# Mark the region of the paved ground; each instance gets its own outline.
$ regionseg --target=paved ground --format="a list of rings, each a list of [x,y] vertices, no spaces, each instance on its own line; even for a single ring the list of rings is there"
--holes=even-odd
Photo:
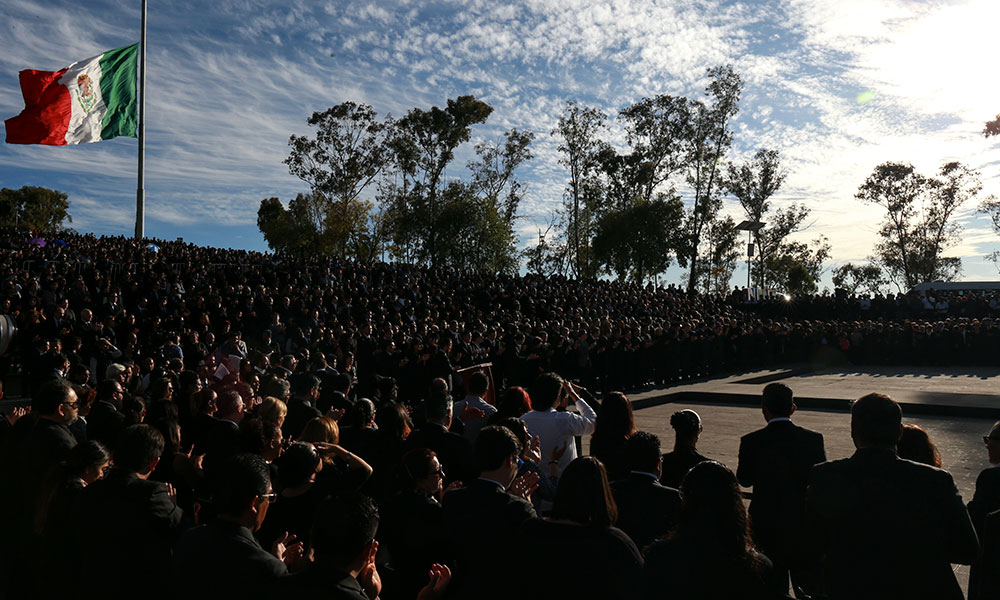
[[[752,373],[630,395],[635,407],[636,428],[659,434],[666,452],[672,447],[674,437],[668,419],[674,411],[690,408],[701,414],[704,428],[698,447],[700,452],[736,470],[740,436],[765,425],[759,409],[760,393],[766,383],[779,380],[793,387],[801,407],[793,417],[795,423],[823,433],[828,459],[848,457],[855,451],[850,436],[849,401],[873,391],[886,393],[904,404],[904,421],[917,424],[925,429],[939,449],[944,467],[952,473],[965,501],[971,499],[978,473],[988,465],[982,439],[1000,414],[1000,369],[969,371],[893,369],[804,372],[793,370]],[[967,584],[968,567],[956,566],[956,572],[964,590]]]

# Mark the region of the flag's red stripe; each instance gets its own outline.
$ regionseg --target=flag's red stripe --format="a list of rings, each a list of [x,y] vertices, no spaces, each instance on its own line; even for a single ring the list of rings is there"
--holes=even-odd
[[[6,142],[16,144],[33,144],[66,145],[65,137],[72,112],[70,91],[58,82],[60,78],[67,70],[53,71],[23,70],[18,74],[26,108],[17,116],[6,120]]]

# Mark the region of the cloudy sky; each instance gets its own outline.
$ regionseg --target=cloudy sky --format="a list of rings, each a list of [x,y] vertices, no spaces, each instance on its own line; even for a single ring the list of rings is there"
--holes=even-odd
[[[495,107],[488,124],[476,128],[474,141],[493,140],[510,127],[534,131],[534,160],[520,174],[529,185],[519,227],[527,244],[559,204],[566,179],[550,132],[568,99],[611,113],[642,97],[663,93],[700,97],[706,68],[731,62],[746,80],[731,158],[738,160],[763,147],[779,149],[789,176],[774,205],[804,201],[812,210],[811,226],[802,239],[826,235],[833,246],[833,265],[869,256],[881,214],[853,199],[856,190],[879,162],[910,162],[930,176],[946,161],[958,160],[982,172],[986,193],[1000,193],[1000,146],[980,135],[985,121],[1000,111],[1000,80],[986,73],[995,52],[992,29],[1000,19],[1000,4],[993,0],[769,0],[734,2],[712,0],[503,2],[467,1],[414,2],[217,0],[213,1],[149,1],[147,107],[147,235],[219,246],[266,250],[255,223],[259,200],[273,195],[287,200],[306,187],[283,166],[289,134],[308,134],[307,116],[346,100],[372,104],[378,112],[400,116],[411,108],[445,104],[447,99],[470,93]],[[16,73],[25,68],[55,70],[105,50],[134,43],[139,37],[140,1],[0,0],[5,18],[0,33],[0,118],[14,116],[23,108]],[[0,145],[0,187],[48,186],[69,193],[74,228],[101,234],[130,234],[134,226],[136,140],[121,139],[73,147]],[[996,269],[981,257],[1000,247],[1000,240],[970,204],[960,216],[965,227],[962,244],[951,252],[963,257],[965,279],[996,279]],[[458,157],[447,176],[463,177],[467,153]]]

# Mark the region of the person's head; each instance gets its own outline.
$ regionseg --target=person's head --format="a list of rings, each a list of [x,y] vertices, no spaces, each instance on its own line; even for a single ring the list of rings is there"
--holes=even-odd
[[[681,482],[682,504],[675,536],[714,550],[723,558],[745,557],[751,555],[752,545],[747,514],[739,484],[732,471],[717,461],[704,461],[694,465]]]
[[[545,411],[557,405],[560,400],[564,383],[562,378],[558,375],[554,373],[543,373],[537,377],[535,381],[531,386],[530,394],[534,411]]]
[[[484,373],[480,371],[476,371],[469,376],[468,390],[470,394],[484,398],[489,388],[489,377]]]
[[[144,424],[138,424],[127,427],[120,435],[114,450],[114,461],[116,466],[143,476],[147,475],[153,471],[163,453],[165,442],[163,435],[154,427]]]
[[[552,515],[554,519],[567,519],[578,523],[599,526],[612,526],[617,519],[617,508],[609,487],[605,467],[597,458],[587,456],[575,459],[566,468],[561,475],[553,502]]]
[[[897,446],[897,453],[902,458],[940,468],[942,463],[939,451],[925,430],[915,424],[904,424]]]
[[[611,392],[605,395],[597,412],[594,435],[611,439],[627,438],[635,432],[633,412],[631,404],[627,397],[622,392]]]
[[[498,403],[497,413],[504,417],[519,417],[532,409],[531,399],[527,392],[523,387],[517,386],[513,386],[505,390]]]
[[[337,444],[339,443],[339,427],[336,420],[328,416],[321,416],[309,420],[305,425],[297,440],[303,442]]]
[[[96,441],[90,440],[74,447],[69,453],[66,460],[66,469],[72,476],[79,477],[87,485],[103,477],[111,463],[111,454],[102,444]]]
[[[243,419],[245,406],[241,395],[235,390],[231,389],[222,392],[217,399],[217,416],[222,419],[228,420],[238,424]]]
[[[297,373],[291,380],[291,391],[294,396],[314,399],[318,397],[321,387],[321,382],[319,378],[314,375],[306,373]]]
[[[283,438],[280,427],[269,421],[265,421],[258,417],[246,418],[239,424],[240,434],[240,445],[241,451],[260,455],[268,462],[272,462],[281,454]]]
[[[286,403],[279,399],[272,396],[266,396],[262,401],[257,410],[257,414],[264,421],[273,423],[280,427],[282,426],[287,415],[287,407]]]
[[[313,444],[299,441],[290,445],[275,462],[278,472],[278,478],[282,488],[296,488],[313,481],[316,473],[322,469],[322,459]]]
[[[398,475],[398,486],[401,491],[418,489],[430,494],[437,494],[442,490],[445,474],[440,462],[435,452],[425,448],[415,448],[405,453],[401,460]]]
[[[374,403],[369,398],[359,398],[352,406],[350,412],[349,410],[351,423],[353,427],[362,428],[368,428],[373,426],[376,413],[376,409]]]
[[[697,440],[702,430],[702,424],[700,416],[693,410],[689,409],[685,409],[672,414],[670,421],[671,426],[675,431],[677,443],[684,445],[693,445]]]
[[[218,396],[217,392],[210,388],[206,387],[192,397],[192,401],[195,414],[199,414],[214,415],[218,409]]]
[[[1000,420],[993,425],[993,426],[988,434],[984,437],[984,441],[987,447],[989,459],[990,463],[994,465],[1000,464]]]
[[[345,373],[341,373],[332,378],[332,386],[334,390],[347,394],[350,390],[352,379],[351,375]]]
[[[173,383],[169,377],[161,377],[151,382],[149,389],[149,398],[151,402],[162,401],[169,401],[172,399],[173,391]]]
[[[480,471],[482,477],[495,480],[506,486],[512,482],[518,470],[518,457],[521,452],[521,444],[510,430],[504,427],[494,426],[487,426],[480,430],[475,442],[473,454],[475,465]]]
[[[226,458],[212,473],[213,506],[219,518],[239,523],[253,530],[258,529],[263,521],[272,496],[272,490],[268,467],[263,458],[254,454],[242,453]]]
[[[71,385],[67,381],[55,379],[45,383],[34,393],[32,401],[32,410],[36,412],[43,417],[68,426],[72,424],[78,419],[80,403],[76,393]]]
[[[272,396],[286,402],[291,398],[291,385],[286,379],[270,374],[265,377],[261,383],[259,393],[263,396]]]
[[[858,399],[852,404],[851,417],[851,428],[852,438],[857,448],[876,447],[894,447],[898,441],[902,431],[902,414],[900,405],[887,395],[876,393],[872,393]]]
[[[511,431],[518,440],[521,446],[521,454],[523,455],[525,450],[528,449],[531,438],[524,420],[518,417],[507,417],[497,421],[495,425],[506,428]]]
[[[99,401],[105,401],[111,403],[117,408],[121,408],[124,395],[124,391],[121,383],[113,379],[108,379],[99,383],[97,389],[97,394],[96,399]]]
[[[405,440],[409,435],[413,428],[413,424],[409,414],[404,406],[396,402],[390,402],[379,410],[376,416],[376,422],[378,425],[378,431],[380,435],[387,436],[391,439],[399,441]]]
[[[795,410],[794,396],[791,388],[782,383],[775,382],[769,384],[764,388],[762,396],[762,409],[765,419],[769,420],[775,418],[790,417]]]
[[[452,398],[447,392],[435,392],[425,402],[425,417],[428,422],[436,423],[442,425],[447,428],[451,426],[453,405]]]
[[[348,572],[361,567],[366,555],[371,551],[379,521],[379,512],[372,498],[358,492],[346,492],[326,500],[320,507],[312,526],[311,537],[312,545],[317,561],[342,571]]]
[[[630,470],[648,473],[661,474],[661,443],[659,437],[652,433],[639,431],[629,437],[625,444],[625,458]]]

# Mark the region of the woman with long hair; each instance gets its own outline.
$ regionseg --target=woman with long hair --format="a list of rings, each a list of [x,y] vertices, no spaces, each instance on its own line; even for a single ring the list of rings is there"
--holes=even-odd
[[[590,455],[600,459],[607,470],[609,480],[613,481],[624,478],[630,472],[625,455],[625,443],[636,431],[631,403],[623,392],[611,392],[605,395],[597,412],[594,432],[591,437]]]
[[[737,479],[731,470],[716,461],[702,461],[690,469],[681,483],[682,503],[676,530],[650,546],[645,555],[644,580],[646,596],[709,600],[738,598],[761,599],[774,597],[769,584],[771,564],[768,558],[756,550],[751,538],[748,516]]]
[[[336,420],[329,416],[314,417],[306,423],[297,441],[310,443],[316,448],[323,460],[323,468],[319,483],[326,491],[333,492],[359,489],[371,475],[373,471],[372,467],[358,456],[339,445],[339,427]]]
[[[617,516],[617,509],[608,482],[604,465],[595,457],[580,457],[571,462],[561,474],[550,518],[529,520],[522,525],[520,535],[522,546],[531,549],[533,555],[549,558],[553,568],[558,567],[558,576],[549,569],[541,568],[529,569],[519,574],[519,598],[632,598],[637,592],[642,561],[639,551],[626,534],[614,526]]]
[[[939,451],[924,429],[914,424],[903,424],[901,435],[897,444],[897,453],[899,457],[916,462],[940,468],[942,463]]]

